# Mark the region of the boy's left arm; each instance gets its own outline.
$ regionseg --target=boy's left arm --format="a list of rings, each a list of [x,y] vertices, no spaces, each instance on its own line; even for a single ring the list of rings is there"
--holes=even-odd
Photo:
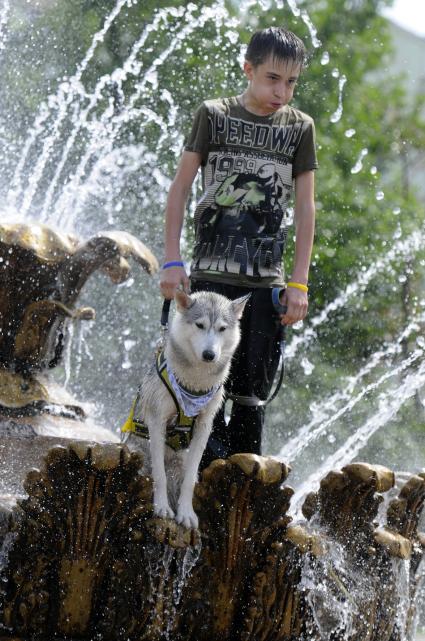
[[[302,285],[307,285],[310,262],[314,238],[315,220],[314,181],[314,171],[307,171],[298,175],[295,180],[295,214],[294,218],[296,234],[294,263],[292,272],[291,281]],[[287,287],[282,301],[287,307],[287,313],[281,316],[281,324],[290,325],[304,319],[308,310],[308,293],[294,287]]]

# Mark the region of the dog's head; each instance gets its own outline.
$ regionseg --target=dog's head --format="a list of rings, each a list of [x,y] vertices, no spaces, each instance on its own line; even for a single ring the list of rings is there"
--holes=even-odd
[[[176,313],[170,327],[170,334],[183,350],[187,349],[197,361],[216,363],[227,361],[231,358],[240,340],[240,333],[239,322],[250,295],[239,298],[233,301],[217,293],[204,291],[196,292],[190,296],[182,291],[178,290],[175,297],[176,307]]]

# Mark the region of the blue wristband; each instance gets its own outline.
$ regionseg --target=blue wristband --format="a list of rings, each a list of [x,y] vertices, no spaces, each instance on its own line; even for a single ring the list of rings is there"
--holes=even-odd
[[[172,267],[184,267],[184,263],[181,261],[171,261],[163,264],[162,269],[166,269]]]
[[[287,310],[287,306],[281,304],[280,301],[280,296],[283,290],[284,291],[286,290],[285,289],[281,287],[276,287],[272,289],[272,302],[275,309],[278,314],[285,314]]]

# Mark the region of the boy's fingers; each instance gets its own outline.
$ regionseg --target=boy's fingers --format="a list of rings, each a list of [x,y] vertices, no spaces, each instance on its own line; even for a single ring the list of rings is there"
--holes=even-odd
[[[298,294],[298,292],[292,292],[288,295],[285,291],[285,302],[287,306],[287,313],[281,316],[281,323],[287,325],[292,325],[304,319],[308,311],[308,300],[306,296]]]
[[[168,270],[164,270],[161,275],[160,282],[160,290],[165,299],[173,299],[177,288],[183,287],[184,291],[189,292],[189,280],[184,268],[173,268]]]
[[[165,299],[170,300],[174,298],[175,288],[174,289],[167,286],[168,287],[166,287],[162,285],[160,286],[161,292],[162,294]]]
[[[189,294],[190,292],[190,283],[189,279],[186,274],[186,276],[182,282],[185,293]]]

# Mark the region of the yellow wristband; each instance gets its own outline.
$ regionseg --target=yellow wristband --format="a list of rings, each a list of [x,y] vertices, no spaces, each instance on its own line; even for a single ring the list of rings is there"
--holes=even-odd
[[[308,286],[305,285],[300,283],[294,282],[288,282],[287,285],[287,287],[291,287],[299,289],[304,292],[308,293]]]

